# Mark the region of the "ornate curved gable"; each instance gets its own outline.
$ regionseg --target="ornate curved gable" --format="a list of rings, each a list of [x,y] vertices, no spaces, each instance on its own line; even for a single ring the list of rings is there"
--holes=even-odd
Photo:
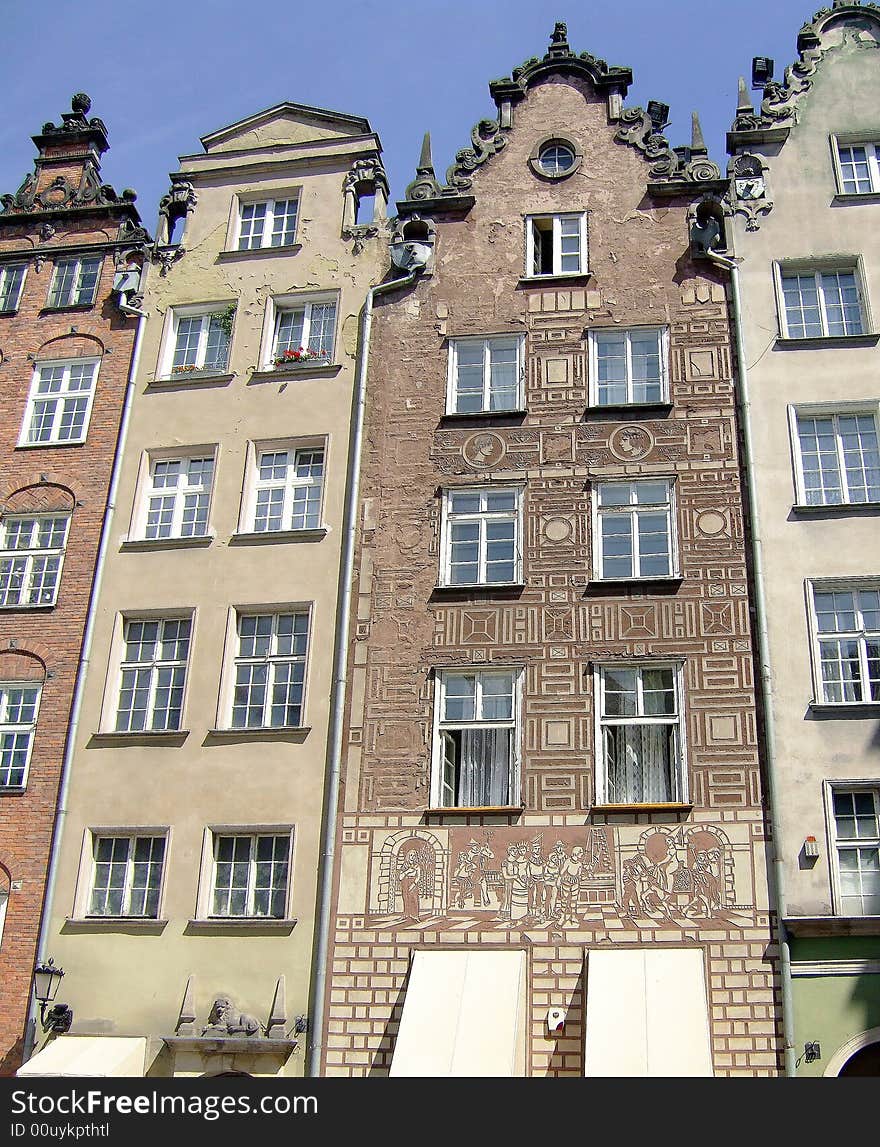
[[[743,147],[758,143],[782,141],[797,121],[799,101],[812,86],[816,72],[826,57],[847,43],[862,50],[880,50],[880,5],[873,3],[864,4],[851,0],[820,9],[800,30],[797,41],[799,59],[785,70],[782,82],[771,80],[764,86],[758,111],[753,108],[744,80],[740,82],[738,106],[727,140],[728,151],[732,154]]]

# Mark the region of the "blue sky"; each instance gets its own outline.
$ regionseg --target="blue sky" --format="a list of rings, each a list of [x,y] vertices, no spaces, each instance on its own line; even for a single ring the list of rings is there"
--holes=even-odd
[[[145,224],[154,229],[158,202],[179,155],[201,151],[199,136],[286,99],[366,116],[382,139],[393,199],[399,199],[412,176],[424,130],[432,131],[435,166],[441,180],[457,149],[468,146],[472,124],[494,112],[486,84],[531,56],[544,54],[555,20],[567,21],[570,46],[634,70],[627,106],[657,99],[671,106],[670,143],[689,142],[691,110],[699,110],[709,150],[716,162],[725,163],[724,134],[733,117],[738,74],[748,75],[754,54],[775,57],[777,79],[796,57],[796,33],[820,5],[816,0],[614,0],[604,3],[567,0],[317,0],[262,4],[228,0],[152,0],[148,6],[113,0],[49,0],[31,5],[7,0],[3,8],[4,59],[0,83],[0,193],[14,191],[32,166],[34,150],[30,137],[48,120],[59,122],[73,92],[83,90],[92,97],[92,112],[108,125],[111,146],[102,175],[119,190],[133,186]]]

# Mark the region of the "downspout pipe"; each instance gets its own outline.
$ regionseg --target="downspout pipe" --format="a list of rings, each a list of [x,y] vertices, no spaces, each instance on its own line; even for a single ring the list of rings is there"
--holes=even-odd
[[[331,911],[335,863],[344,715],[348,678],[348,652],[358,505],[360,485],[363,432],[366,403],[366,386],[374,301],[377,296],[412,284],[423,269],[423,264],[413,266],[406,276],[375,285],[369,289],[362,313],[360,348],[357,366],[356,391],[349,454],[349,481],[345,505],[343,547],[339,584],[331,707],[319,876],[316,940],[312,964],[312,1006],[309,1027],[310,1042],[306,1074],[311,1077],[320,1075],[330,941]]]
[[[765,771],[772,839],[772,870],[777,912],[777,939],[779,943],[785,1076],[796,1076],[790,947],[784,919],[786,914],[786,885],[778,802],[775,723],[766,600],[764,590],[763,544],[759,527],[756,487],[754,480],[751,426],[751,407],[744,347],[738,262],[709,249],[705,255],[712,263],[728,271],[730,277],[735,338],[735,350],[739,379],[738,391],[742,430],[745,479],[751,525],[751,542],[754,577],[754,600],[764,724]]]
[[[69,725],[62,766],[45,891],[43,911],[37,946],[37,961],[45,960],[57,880],[61,844],[67,809],[71,764],[75,748],[87,670],[89,663],[95,620],[114,515],[121,468],[130,422],[130,416],[147,312],[127,305],[118,307],[126,315],[137,316],[138,322],[121,417],[107,500],[76,678]],[[32,993],[25,1025],[23,1063],[31,1057],[36,1041],[37,1005]]]

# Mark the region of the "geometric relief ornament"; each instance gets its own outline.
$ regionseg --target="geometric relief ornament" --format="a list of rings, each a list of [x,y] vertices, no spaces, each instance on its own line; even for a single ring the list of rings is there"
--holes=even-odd
[[[617,428],[610,437],[609,445],[612,453],[621,461],[632,461],[644,458],[654,448],[654,439],[650,432],[644,427],[630,425]]]
[[[703,511],[697,514],[695,520],[696,530],[707,537],[715,537],[721,535],[729,535],[730,530],[729,521],[727,514],[718,510],[713,509]]]
[[[571,519],[563,516],[553,516],[545,519],[542,525],[543,538],[550,543],[559,544],[567,541],[572,537],[574,525]]]

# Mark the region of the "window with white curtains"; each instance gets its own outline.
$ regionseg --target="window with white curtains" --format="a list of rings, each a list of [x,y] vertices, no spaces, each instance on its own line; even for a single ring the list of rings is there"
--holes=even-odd
[[[436,807],[472,807],[505,806],[519,803],[518,771],[519,711],[518,695],[519,675],[518,670],[487,670],[472,672],[443,671],[438,674],[438,703],[435,710],[435,772],[431,803]]]
[[[678,666],[644,664],[631,666],[603,666],[597,670],[597,683],[599,734],[596,802],[600,804],[655,804],[684,802],[687,798],[683,764],[681,691]]]

